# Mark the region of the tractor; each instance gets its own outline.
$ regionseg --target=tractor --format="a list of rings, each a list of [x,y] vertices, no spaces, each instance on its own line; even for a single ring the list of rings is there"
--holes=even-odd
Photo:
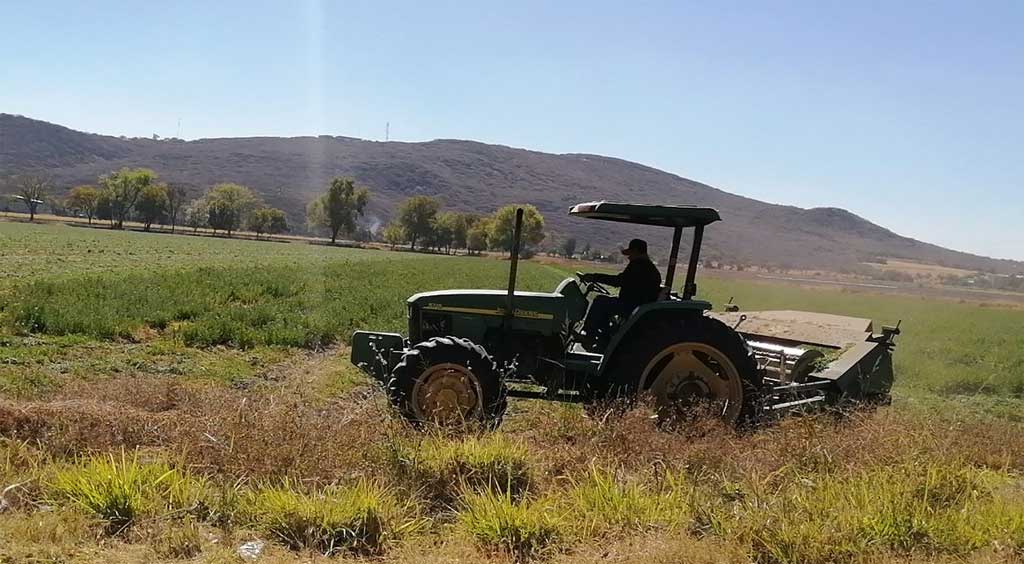
[[[659,299],[610,320],[599,350],[585,350],[577,332],[586,318],[591,296],[609,292],[599,283],[583,282],[583,275],[565,279],[551,293],[516,291],[522,210],[518,210],[512,244],[508,284],[505,290],[450,290],[419,293],[408,298],[408,337],[393,333],[358,331],[352,337],[351,361],[383,385],[391,402],[404,417],[417,424],[457,425],[472,421],[495,426],[503,417],[509,396],[602,405],[614,399],[629,404],[642,397],[651,397],[658,422],[686,421],[697,413],[710,413],[736,426],[755,424],[779,413],[860,402],[887,402],[893,380],[892,353],[900,326],[884,327],[877,334],[868,319],[795,311],[740,312],[730,303],[725,312],[713,312],[711,303],[697,298],[696,278],[705,227],[721,219],[713,208],[678,205],[645,205],[602,201],[578,204],[569,210],[571,217],[672,228],[672,242]],[[673,288],[683,230],[692,230],[691,247],[680,293]]]

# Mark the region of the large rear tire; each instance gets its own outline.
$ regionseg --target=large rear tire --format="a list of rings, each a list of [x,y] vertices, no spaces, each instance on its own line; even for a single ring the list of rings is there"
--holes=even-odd
[[[702,316],[693,316],[680,320],[669,320],[651,323],[641,327],[618,348],[607,369],[609,380],[608,397],[632,401],[646,394],[652,396],[660,425],[680,424],[704,415],[715,415],[730,424],[742,427],[755,423],[761,412],[762,375],[753,354],[738,333],[720,321]]]
[[[492,426],[499,424],[507,406],[507,393],[500,374],[494,362],[484,349],[468,340],[452,337],[437,337],[415,345],[394,368],[386,387],[389,398],[403,416],[414,424],[431,423],[446,427],[454,427],[476,423]]]

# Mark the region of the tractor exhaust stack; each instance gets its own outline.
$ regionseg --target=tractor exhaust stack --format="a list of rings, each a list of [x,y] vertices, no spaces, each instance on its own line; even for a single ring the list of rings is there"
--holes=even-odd
[[[512,318],[514,315],[514,297],[517,278],[517,270],[519,258],[522,226],[524,212],[523,208],[517,208],[515,218],[510,263],[509,278],[507,294],[506,318]]]

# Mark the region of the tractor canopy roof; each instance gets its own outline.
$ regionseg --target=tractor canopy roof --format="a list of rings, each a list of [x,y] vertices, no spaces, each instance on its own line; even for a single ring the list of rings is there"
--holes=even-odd
[[[694,227],[707,225],[721,219],[718,211],[712,208],[683,205],[655,205],[619,203],[601,201],[576,204],[570,210],[568,214],[581,217],[628,223],[672,227]]]

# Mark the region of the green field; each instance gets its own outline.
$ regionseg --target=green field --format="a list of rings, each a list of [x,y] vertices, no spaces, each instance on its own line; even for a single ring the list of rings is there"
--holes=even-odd
[[[266,561],[289,561],[317,553],[416,561],[422,554],[448,561],[528,560],[647,562],[1012,561],[1024,554],[1024,498],[1019,485],[1024,462],[1024,311],[948,301],[707,277],[700,280],[701,296],[719,305],[732,297],[745,309],[801,309],[866,317],[889,324],[901,319],[894,406],[840,420],[800,418],[745,436],[722,430],[688,438],[657,431],[643,412],[598,422],[574,407],[525,401],[514,404],[501,430],[468,438],[420,435],[393,418],[381,398],[346,360],[345,342],[354,329],[404,330],[406,296],[421,290],[464,287],[501,288],[507,280],[507,261],[333,247],[0,222],[0,488],[19,483],[3,500],[12,510],[0,513],[0,562],[184,559],[234,561],[234,546],[251,538],[269,540]],[[570,273],[567,268],[526,261],[520,266],[520,289],[549,290]]]

